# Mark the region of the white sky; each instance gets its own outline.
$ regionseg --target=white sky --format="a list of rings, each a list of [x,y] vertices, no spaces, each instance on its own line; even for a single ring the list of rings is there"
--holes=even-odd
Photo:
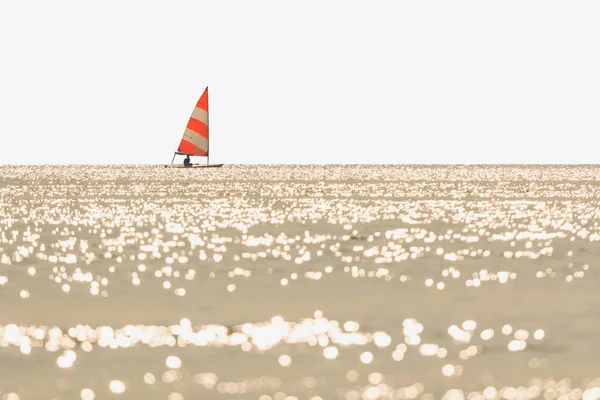
[[[366,1],[306,0],[123,1],[0,0],[0,164],[136,163],[149,164],[169,163],[178,145],[192,109],[205,86],[210,86],[211,162],[252,163],[598,163],[600,147],[595,145],[600,129],[600,2],[596,0],[567,1],[539,0]]]

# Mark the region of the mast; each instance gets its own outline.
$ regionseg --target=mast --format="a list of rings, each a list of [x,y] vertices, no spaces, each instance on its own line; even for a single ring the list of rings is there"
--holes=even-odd
[[[208,90],[208,85],[205,90],[207,91],[207,138],[208,136],[207,145],[207,166],[209,163],[209,157],[210,151],[209,153],[210,147],[210,130],[209,117],[210,109],[209,111]]]

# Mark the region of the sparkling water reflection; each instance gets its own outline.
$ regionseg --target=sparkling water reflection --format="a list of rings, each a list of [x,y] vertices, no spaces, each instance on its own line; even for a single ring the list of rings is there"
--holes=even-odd
[[[227,166],[218,170],[172,170],[154,166],[0,167],[0,396],[4,399],[54,398],[58,399],[135,398],[251,398],[263,400],[340,399],[600,399],[600,343],[596,340],[599,273],[595,257],[600,239],[600,167],[583,166],[356,166]]]

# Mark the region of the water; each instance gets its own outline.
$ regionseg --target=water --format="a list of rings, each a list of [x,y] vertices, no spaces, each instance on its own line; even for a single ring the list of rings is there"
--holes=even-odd
[[[598,259],[600,235],[600,167],[588,166],[355,166],[230,166],[208,170],[171,170],[156,166],[0,167],[0,394],[3,399],[253,399],[455,399],[600,398]]]

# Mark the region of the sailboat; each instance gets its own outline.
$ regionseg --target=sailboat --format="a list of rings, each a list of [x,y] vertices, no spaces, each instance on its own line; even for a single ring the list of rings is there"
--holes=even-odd
[[[174,153],[173,158],[170,165],[164,167],[189,168],[197,168],[220,167],[224,164],[209,164],[209,120],[208,97],[208,86],[206,88],[199,99],[191,115],[178,148]],[[193,156],[206,157],[206,164],[194,164],[187,166],[180,164],[173,164],[176,155]]]

